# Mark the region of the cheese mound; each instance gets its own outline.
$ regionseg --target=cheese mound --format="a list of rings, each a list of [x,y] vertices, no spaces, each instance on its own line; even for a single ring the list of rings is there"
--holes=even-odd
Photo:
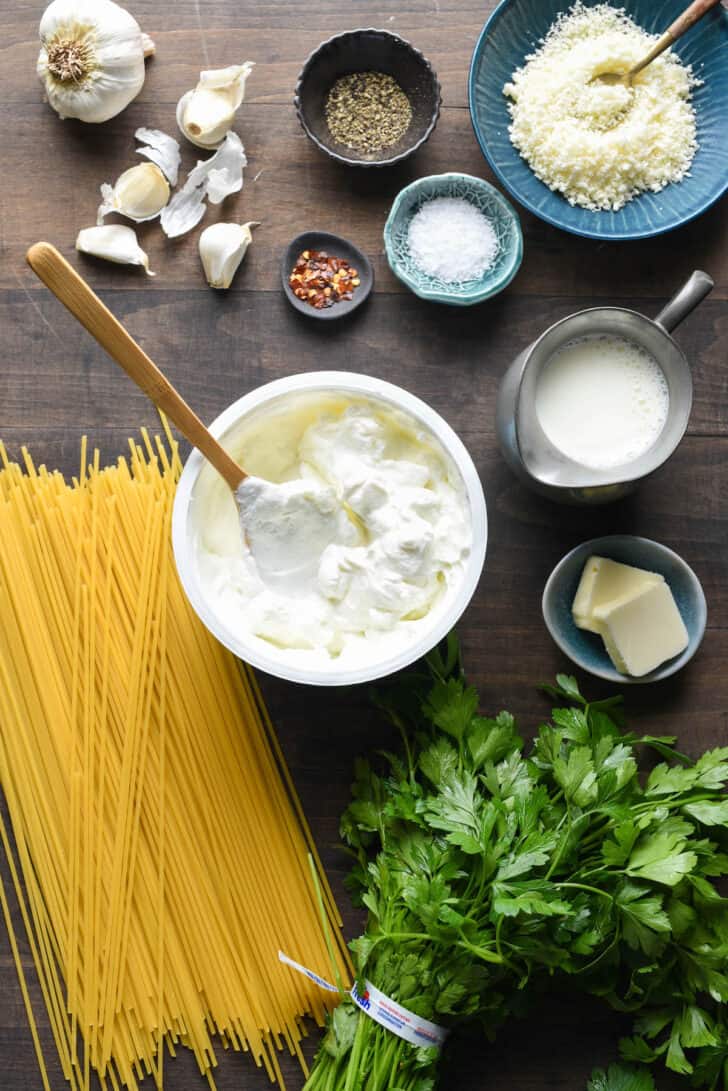
[[[692,89],[701,82],[669,49],[636,76],[632,88],[589,81],[604,72],[625,72],[645,55],[657,38],[636,25],[622,10],[603,4],[588,8],[578,1],[567,13],[559,17],[534,53],[528,55],[503,90],[510,99],[510,139],[534,172],[550,189],[562,193],[570,203],[592,210],[618,210],[642,191],[658,192],[670,183],[680,181],[688,172],[697,148],[695,113],[690,101]]]

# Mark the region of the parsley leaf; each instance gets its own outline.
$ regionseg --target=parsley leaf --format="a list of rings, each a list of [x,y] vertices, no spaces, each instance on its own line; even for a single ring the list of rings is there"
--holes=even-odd
[[[613,1062],[607,1069],[594,1069],[587,1083],[587,1091],[655,1091],[654,1081],[650,1072],[645,1069],[633,1069]]]
[[[647,879],[669,886],[674,886],[696,866],[697,860],[696,853],[689,851],[683,851],[686,841],[679,833],[660,831],[641,836],[631,854],[626,867],[627,874],[637,878]]]

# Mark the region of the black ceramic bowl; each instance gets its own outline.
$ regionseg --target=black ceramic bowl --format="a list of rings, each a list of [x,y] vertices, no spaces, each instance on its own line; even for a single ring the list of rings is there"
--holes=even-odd
[[[367,299],[373,287],[374,275],[370,261],[359,249],[345,239],[332,233],[317,231],[307,231],[295,237],[287,247],[281,262],[281,274],[284,293],[293,307],[307,316],[323,320],[333,320],[352,313],[356,309]],[[318,310],[305,301],[300,299],[293,293],[289,281],[290,274],[301,252],[307,249],[325,251],[332,256],[344,259],[357,270],[361,283],[354,291],[351,300],[343,300],[329,307]]]
[[[427,141],[438,120],[441,102],[440,85],[433,68],[423,55],[405,40],[390,32],[371,28],[351,31],[335,36],[324,42],[309,56],[298,79],[294,100],[299,119],[304,130],[318,148],[336,160],[352,165],[368,167],[386,166],[402,161]],[[379,152],[361,154],[334,140],[328,129],[324,112],[327,95],[334,81],[345,74],[377,70],[392,76],[409,98],[413,116],[410,125],[398,142]]]

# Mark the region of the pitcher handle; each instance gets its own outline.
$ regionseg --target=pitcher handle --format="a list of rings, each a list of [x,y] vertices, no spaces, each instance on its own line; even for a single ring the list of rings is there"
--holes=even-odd
[[[714,281],[708,274],[700,270],[696,270],[653,320],[658,324],[662,326],[668,333],[678,326],[710,292],[714,286]]]

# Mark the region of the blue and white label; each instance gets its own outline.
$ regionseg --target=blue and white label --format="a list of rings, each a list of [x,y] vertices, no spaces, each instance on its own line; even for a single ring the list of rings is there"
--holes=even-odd
[[[445,1041],[448,1033],[447,1029],[440,1026],[415,1014],[394,1000],[388,997],[367,980],[364,989],[360,994],[355,983],[350,993],[353,1002],[373,1020],[415,1046],[441,1048]]]
[[[353,1002],[366,1014],[376,1022],[411,1044],[420,1047],[428,1047],[441,1048],[447,1038],[448,1030],[415,1014],[387,996],[366,980],[364,990],[360,993],[355,983],[349,994]],[[340,993],[339,989],[317,974],[291,959],[279,950],[279,960],[301,974],[326,991]]]

